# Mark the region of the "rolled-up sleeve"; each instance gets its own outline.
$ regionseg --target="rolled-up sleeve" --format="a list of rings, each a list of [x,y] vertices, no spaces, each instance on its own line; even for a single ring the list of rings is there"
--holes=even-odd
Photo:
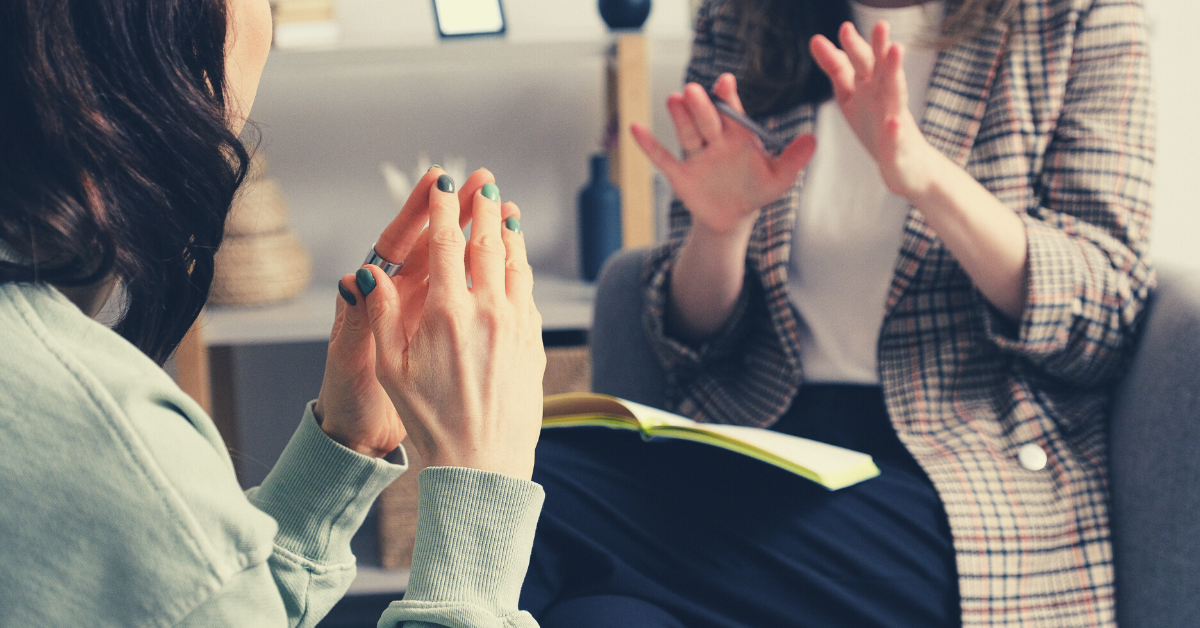
[[[1114,0],[1096,2],[1081,19],[1063,106],[1039,182],[1042,192],[1039,205],[1024,214],[1028,246],[1027,269],[1027,298],[1021,319],[1015,322],[984,302],[987,333],[998,347],[1022,357],[1050,376],[1080,386],[1099,385],[1119,377],[1126,362],[1122,358],[1134,341],[1141,314],[1156,280],[1146,256],[1151,203],[1155,129],[1143,10],[1138,2]]]

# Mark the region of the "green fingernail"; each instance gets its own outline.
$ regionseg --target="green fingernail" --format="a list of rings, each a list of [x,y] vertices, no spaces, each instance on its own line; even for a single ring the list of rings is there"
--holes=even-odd
[[[437,164],[434,164],[430,166],[429,171],[430,171],[435,168],[441,168],[441,166]]]
[[[499,202],[500,197],[498,187],[493,183],[488,182],[482,188],[482,194],[487,198],[495,202]]]
[[[438,189],[446,193],[451,193],[455,191],[455,182],[449,175],[443,174],[438,177],[437,184]]]
[[[515,217],[509,217],[505,222],[506,228],[516,233],[521,233],[522,231],[521,227],[520,220]]]
[[[349,305],[354,306],[358,303],[357,302],[355,295],[342,285],[340,281],[338,283],[338,289],[341,296]]]
[[[376,287],[376,281],[372,272],[366,268],[360,268],[356,273],[356,281],[364,297],[370,294]]]

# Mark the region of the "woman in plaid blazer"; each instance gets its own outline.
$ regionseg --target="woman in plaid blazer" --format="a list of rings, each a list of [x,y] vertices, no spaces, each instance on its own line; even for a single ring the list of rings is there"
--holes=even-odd
[[[931,78],[924,118],[918,122],[895,104],[897,51],[863,42],[843,42],[856,61],[819,38],[812,44],[815,58],[831,77],[840,107],[878,165],[888,188],[911,201],[878,340],[878,372],[891,422],[904,445],[932,480],[945,506],[954,541],[964,626],[1113,625],[1113,574],[1108,512],[1106,417],[1113,387],[1124,369],[1155,274],[1146,260],[1154,134],[1143,11],[1139,0],[1021,0],[1004,19],[994,15],[973,37],[941,49]],[[675,410],[703,421],[768,426],[787,410],[802,383],[796,314],[786,292],[794,207],[801,187],[788,180],[780,198],[753,212],[744,261],[747,287],[726,307],[727,319],[701,328],[702,343],[682,342],[670,327],[685,251],[696,213],[686,201],[698,188],[697,169],[664,154],[644,129],[637,134],[684,200],[673,207],[671,239],[656,251],[647,267],[647,328],[667,369]],[[708,2],[700,13],[688,81],[711,86],[723,72],[740,72],[739,42],[730,2]],[[766,117],[765,124],[791,139],[810,134],[816,119],[812,103]],[[765,169],[792,174],[813,150],[800,138]],[[1047,454],[1044,469],[1028,470],[1017,458],[1032,443]],[[873,60],[872,76],[863,79],[864,60]]]
[[[864,40],[849,26],[838,30],[842,51],[819,34],[811,40],[811,56],[830,79],[838,107],[874,161],[889,190],[909,202],[877,343],[877,376],[891,428],[936,490],[948,522],[963,626],[1110,626],[1114,624],[1113,570],[1108,513],[1106,418],[1112,389],[1123,371],[1154,276],[1146,258],[1154,132],[1143,13],[1140,0],[958,1],[947,6],[949,18],[974,21],[969,37],[947,38],[936,55],[921,121],[908,110],[902,52],[879,27]],[[652,254],[646,269],[646,329],[666,369],[672,409],[697,420],[768,427],[785,417],[805,387],[801,318],[789,296],[789,263],[805,165],[813,154],[817,101],[770,109],[747,99],[762,124],[792,143],[777,156],[765,155],[747,131],[716,114],[705,88],[739,107],[736,76],[743,84],[754,48],[739,13],[750,1],[708,0],[699,12],[686,90],[668,101],[684,153],[682,161],[667,153],[643,127],[633,133],[676,191],[670,239]],[[548,508],[555,508],[553,481],[547,482]],[[800,625],[825,625],[819,620],[795,618]]]

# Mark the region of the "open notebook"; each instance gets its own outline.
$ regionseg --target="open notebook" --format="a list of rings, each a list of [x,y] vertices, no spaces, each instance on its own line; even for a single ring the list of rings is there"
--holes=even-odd
[[[646,440],[658,437],[684,439],[719,447],[751,457],[803,476],[831,490],[843,488],[880,475],[870,455],[815,441],[765,429],[730,425],[701,423],[661,410],[610,396],[588,393],[567,393],[548,396],[544,399],[543,428],[591,426],[638,430]]]

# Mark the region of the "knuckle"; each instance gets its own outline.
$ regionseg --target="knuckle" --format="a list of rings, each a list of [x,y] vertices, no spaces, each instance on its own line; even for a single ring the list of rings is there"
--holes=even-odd
[[[505,268],[508,273],[523,277],[532,277],[532,269],[530,264],[525,259],[515,257],[507,259],[505,263]]]
[[[461,247],[465,241],[465,238],[461,230],[449,226],[445,226],[434,229],[430,236],[430,245],[442,248]]]
[[[490,233],[477,233],[472,239],[473,254],[479,254],[487,256],[501,256],[505,255],[505,248],[498,234],[494,235]]]

